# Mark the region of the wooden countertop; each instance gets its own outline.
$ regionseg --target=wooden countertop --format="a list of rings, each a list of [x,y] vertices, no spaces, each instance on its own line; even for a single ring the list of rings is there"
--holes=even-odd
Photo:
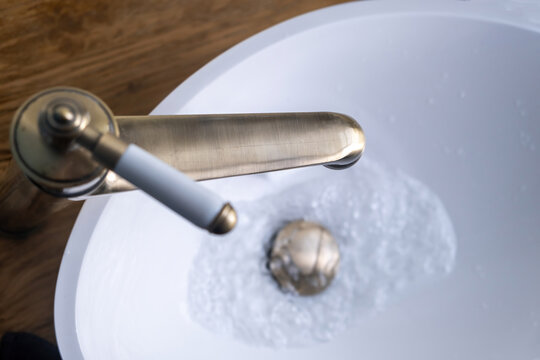
[[[272,25],[292,17],[315,9],[342,2],[344,0],[158,0],[154,1],[134,0],[117,1],[101,0],[88,1],[66,0],[0,0],[0,174],[4,170],[10,158],[8,133],[11,117],[20,104],[32,94],[48,87],[63,85],[79,87],[94,93],[104,100],[115,114],[128,115],[148,113],[170,92],[191,74],[223,51],[246,38]],[[7,331],[28,331],[55,342],[53,311],[55,283],[64,247],[82,203],[75,203],[59,213],[42,228],[27,238],[17,240],[0,237],[0,336]]]

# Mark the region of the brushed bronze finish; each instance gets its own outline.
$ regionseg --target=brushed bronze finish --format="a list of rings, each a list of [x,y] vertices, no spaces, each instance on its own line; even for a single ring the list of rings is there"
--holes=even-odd
[[[235,226],[237,222],[237,216],[236,212],[230,203],[226,203],[223,207],[218,215],[217,215],[208,228],[208,231],[214,234],[221,235],[226,233],[232,230]]]
[[[189,115],[116,117],[121,138],[127,142],[137,144],[169,164],[196,180],[202,180],[250,174],[322,164],[334,169],[342,169],[354,164],[362,155],[365,145],[364,133],[358,123],[346,115],[328,112],[307,113],[228,114],[224,115]],[[98,194],[122,191],[133,189],[132,185],[120,178],[108,179],[94,194]]]
[[[328,287],[334,278],[339,267],[340,255],[337,243],[329,231],[319,224],[302,220],[297,220],[288,224],[278,232],[274,240],[270,255],[269,267],[274,277],[282,289],[301,295],[314,295],[322,292]]]

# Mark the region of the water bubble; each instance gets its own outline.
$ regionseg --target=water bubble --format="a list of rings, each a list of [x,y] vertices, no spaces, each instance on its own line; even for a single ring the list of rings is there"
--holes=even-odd
[[[524,131],[520,131],[520,133],[519,135],[522,146],[523,146],[531,151],[534,151],[536,148],[536,146],[532,138],[528,133]]]
[[[481,278],[485,278],[486,276],[486,272],[484,268],[480,265],[476,265],[475,267],[475,271],[478,277]]]

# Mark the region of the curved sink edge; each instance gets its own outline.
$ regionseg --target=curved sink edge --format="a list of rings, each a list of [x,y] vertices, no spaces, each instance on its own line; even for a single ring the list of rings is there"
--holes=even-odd
[[[83,359],[83,357],[77,336],[75,312],[78,281],[86,250],[97,224],[110,200],[110,196],[101,196],[85,201],[85,202],[76,220],[65,248],[60,266],[55,290],[54,305],[54,320],[55,332],[60,352],[63,358],[70,359]],[[68,268],[73,271],[62,271],[63,268]]]

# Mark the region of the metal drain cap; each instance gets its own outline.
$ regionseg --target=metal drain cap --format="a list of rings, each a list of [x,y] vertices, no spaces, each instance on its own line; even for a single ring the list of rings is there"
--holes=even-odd
[[[282,289],[302,295],[315,295],[325,290],[331,283],[338,269],[340,257],[338,245],[329,231],[319,224],[302,220],[298,220],[288,224],[276,234],[270,255],[269,267],[274,277]]]

